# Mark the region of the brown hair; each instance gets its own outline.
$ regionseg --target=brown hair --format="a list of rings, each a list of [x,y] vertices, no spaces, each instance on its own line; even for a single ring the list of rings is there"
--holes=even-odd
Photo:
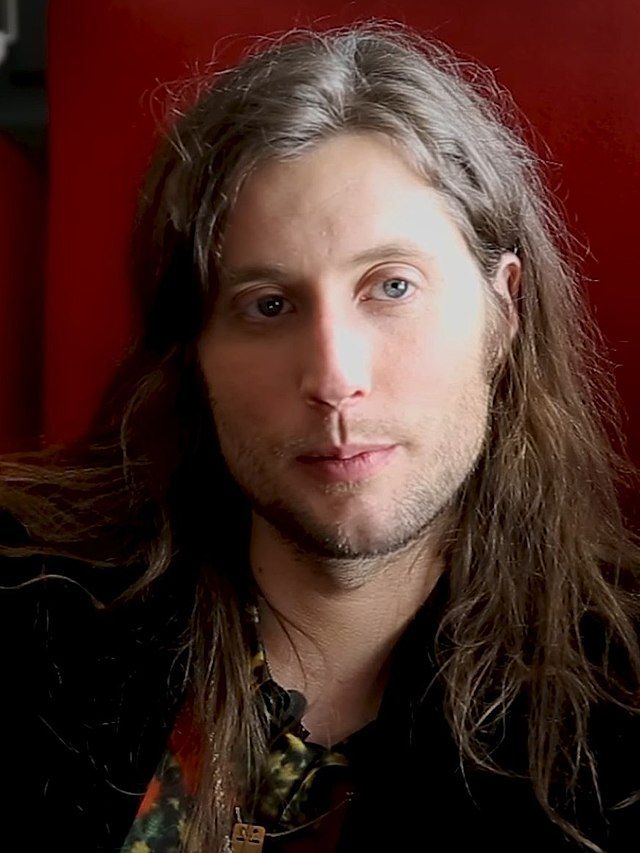
[[[140,566],[139,576],[111,606],[134,598],[166,572],[177,552],[202,562],[191,624],[184,638],[188,682],[203,737],[203,773],[185,848],[222,850],[232,822],[232,794],[247,799],[265,747],[265,714],[252,699],[240,607],[247,572],[233,571],[234,551],[248,536],[249,512],[221,457],[194,348],[211,312],[216,289],[214,258],[229,210],[244,178],[265,159],[296,156],[333,134],[351,130],[381,132],[396,141],[444,198],[487,278],[503,251],[516,250],[523,264],[517,336],[493,376],[490,419],[482,456],[458,494],[446,555],[451,587],[451,601],[440,628],[440,661],[449,722],[464,760],[504,773],[490,754],[491,737],[521,694],[529,696],[528,775],[543,809],[567,832],[593,850],[601,849],[554,805],[551,789],[559,775],[574,784],[585,768],[597,784],[587,733],[590,706],[600,698],[636,710],[640,657],[636,635],[638,545],[621,516],[616,487],[635,476],[623,450],[614,450],[607,429],[623,449],[615,396],[597,331],[584,306],[563,223],[544,187],[538,162],[516,127],[509,101],[489,75],[455,59],[447,49],[396,25],[368,23],[326,33],[294,32],[263,45],[235,68],[196,80],[200,97],[184,114],[176,108],[145,185],[136,237],[135,286],[143,329],[124,360],[86,438],[73,446],[5,457],[0,463],[0,501],[29,531],[31,543],[0,552],[67,555],[105,568]],[[627,657],[629,677],[615,682],[604,659],[591,660],[582,641],[585,618],[595,620]]]

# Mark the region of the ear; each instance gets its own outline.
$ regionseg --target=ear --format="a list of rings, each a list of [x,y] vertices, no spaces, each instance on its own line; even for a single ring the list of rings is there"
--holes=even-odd
[[[506,307],[509,330],[509,339],[513,340],[519,326],[518,314],[516,306],[516,300],[519,293],[522,267],[520,259],[512,252],[505,252],[501,256],[492,280],[491,285]]]

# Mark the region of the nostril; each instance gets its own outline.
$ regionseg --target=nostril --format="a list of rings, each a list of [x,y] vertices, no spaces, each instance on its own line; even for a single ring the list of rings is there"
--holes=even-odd
[[[367,395],[361,390],[357,390],[341,397],[326,395],[322,396],[314,395],[307,396],[307,403],[311,406],[328,408],[337,411],[347,408],[355,404]]]

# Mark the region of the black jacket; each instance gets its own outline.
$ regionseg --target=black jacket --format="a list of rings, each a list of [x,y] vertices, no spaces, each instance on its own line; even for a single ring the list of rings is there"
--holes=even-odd
[[[182,697],[184,657],[176,654],[193,599],[196,575],[186,562],[178,561],[145,599],[118,610],[97,611],[80,585],[106,598],[132,580],[123,572],[88,569],[70,560],[0,558],[3,686],[4,785],[0,850],[117,851],[129,830],[141,798],[163,752]],[[441,689],[437,681],[424,696],[434,670],[428,651],[446,587],[441,584],[400,641],[380,713],[382,738],[356,768],[360,791],[347,816],[339,851],[466,850],[567,852],[578,849],[544,814],[527,782],[478,771],[461,772],[457,752],[442,712]],[[582,828],[609,853],[640,851],[640,803],[612,811],[611,806],[640,787],[640,721],[612,707],[595,708],[592,717],[592,746],[599,764],[603,814],[588,791],[577,799],[577,814]],[[526,702],[515,718],[502,750],[508,760],[521,761],[526,725]],[[13,591],[5,587],[40,573],[44,567],[79,581],[46,580]],[[4,538],[10,536],[5,517]]]

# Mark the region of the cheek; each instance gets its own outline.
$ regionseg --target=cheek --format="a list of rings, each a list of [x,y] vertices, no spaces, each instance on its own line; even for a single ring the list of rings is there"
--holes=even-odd
[[[286,379],[283,365],[278,363],[274,353],[265,352],[263,347],[256,353],[245,343],[240,346],[228,345],[217,341],[215,346],[205,341],[199,347],[200,364],[208,387],[214,413],[228,421],[232,419],[239,428],[246,421],[253,429],[257,428],[261,418],[267,417],[270,412],[279,410],[283,402],[283,389]]]
[[[444,292],[440,306],[439,317],[440,334],[444,347],[448,348],[452,353],[477,352],[480,345],[486,320],[486,312],[483,292],[479,284],[468,282],[467,286],[451,287]]]
[[[417,399],[444,400],[452,394],[474,382],[482,375],[483,355],[483,331],[484,313],[481,304],[469,297],[465,299],[448,298],[433,304],[429,314],[403,330],[401,342],[384,348],[383,356],[378,363],[377,374],[390,397],[407,399],[410,392]]]

